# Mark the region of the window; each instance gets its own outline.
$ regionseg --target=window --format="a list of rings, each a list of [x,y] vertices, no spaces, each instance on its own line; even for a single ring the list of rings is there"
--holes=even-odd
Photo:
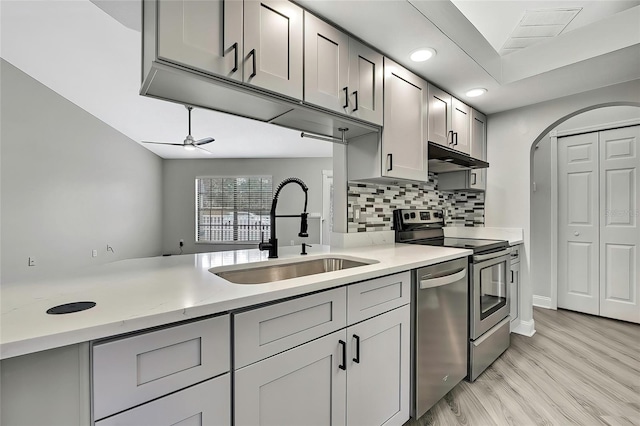
[[[269,214],[272,198],[272,176],[250,176],[246,177],[196,177],[196,242],[259,242],[263,233],[267,239],[270,232],[270,221]]]

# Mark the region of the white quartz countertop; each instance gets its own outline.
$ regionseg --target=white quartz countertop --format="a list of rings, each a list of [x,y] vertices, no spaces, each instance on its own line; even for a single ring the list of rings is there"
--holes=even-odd
[[[229,266],[236,270],[238,265],[260,262],[264,265],[300,258],[300,246],[280,248],[280,259],[268,260],[267,254],[256,249],[126,260],[88,269],[68,279],[47,280],[31,283],[1,284],[0,359],[12,357],[214,314],[365,280],[463,257],[470,255],[472,251],[449,248],[399,244],[387,244],[377,246],[343,249],[315,246],[309,249],[308,259],[328,253],[374,260],[373,264],[344,270],[262,284],[233,284],[209,272],[211,267]],[[94,301],[97,305],[89,310],[63,315],[50,315],[45,312],[53,306],[77,301]]]

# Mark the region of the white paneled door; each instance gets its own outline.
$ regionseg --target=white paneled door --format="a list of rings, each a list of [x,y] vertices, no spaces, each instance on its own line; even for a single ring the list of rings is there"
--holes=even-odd
[[[566,137],[558,139],[558,300],[558,307],[597,315],[599,311],[599,298],[598,289],[599,245],[598,236],[599,230],[598,179],[598,133],[590,133]]]
[[[639,192],[640,188],[640,157],[637,152],[640,139],[640,126],[629,127],[560,138],[558,140],[558,245],[558,307],[633,322],[640,323],[640,278],[637,273],[640,262]]]
[[[640,126],[602,131],[599,135],[600,152],[600,315],[613,318],[640,323],[640,304],[638,299],[640,291],[640,278],[637,273],[640,264],[640,229],[638,225],[639,209],[638,201],[640,188],[640,158],[638,151],[640,140]]]

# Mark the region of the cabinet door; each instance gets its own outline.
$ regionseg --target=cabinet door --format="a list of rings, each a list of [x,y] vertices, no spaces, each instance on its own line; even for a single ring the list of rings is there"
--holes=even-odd
[[[199,426],[210,425],[221,426],[230,425],[231,397],[230,373],[215,378],[178,392],[153,401],[95,423],[98,426]]]
[[[352,38],[349,41],[349,114],[360,119],[374,123],[379,125],[383,125],[383,56],[379,53]]]
[[[451,124],[451,107],[452,99],[450,95],[442,90],[430,84],[429,83],[428,88],[428,141],[433,142],[448,147],[452,145]]]
[[[511,285],[510,294],[510,317],[511,321],[515,321],[519,315],[519,301],[520,263],[511,263],[511,274],[510,287]]]
[[[305,11],[304,15],[305,25],[304,36],[305,40],[304,81],[304,95],[305,101],[340,113],[348,113],[349,109],[348,101],[349,95],[348,79],[349,73],[349,36]]]
[[[241,1],[225,0],[202,1],[196,0],[158,0],[158,57],[162,59],[202,71],[238,80],[242,78],[240,63],[243,51],[242,36],[243,7]]]
[[[453,148],[458,151],[462,152],[466,154],[470,154],[470,137],[471,115],[471,108],[453,97],[452,104],[452,129],[454,132],[454,139]]]
[[[469,188],[477,190],[486,190],[486,177],[487,169],[477,169],[469,171]]]
[[[426,112],[427,98],[427,83],[417,76],[387,58],[384,58],[385,77],[384,114],[384,125],[382,133],[382,175],[387,177],[421,181],[428,180],[427,167],[427,116]]]
[[[259,362],[240,369],[235,372],[235,422],[236,426],[251,425],[297,426],[302,425],[345,425],[347,372],[339,367],[345,365],[345,331],[341,330]]]
[[[409,419],[410,399],[410,307],[407,305],[347,328],[347,336],[349,345],[347,375],[347,424],[357,426],[402,425]]]
[[[471,147],[470,152],[471,157],[486,161],[486,116],[473,109],[471,112],[471,128],[470,143]]]
[[[246,0],[244,4],[245,19],[244,24],[244,56],[243,81],[296,99],[302,99],[303,89],[302,71],[303,67],[303,12],[301,8],[288,1],[269,0]]]

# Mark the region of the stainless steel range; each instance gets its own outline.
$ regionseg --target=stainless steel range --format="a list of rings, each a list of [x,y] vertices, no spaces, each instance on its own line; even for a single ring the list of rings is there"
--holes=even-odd
[[[510,346],[509,324],[510,298],[507,276],[509,270],[510,254],[511,250],[507,241],[463,238],[448,238],[444,236],[444,216],[442,210],[428,210],[394,210],[394,225],[396,236],[395,242],[469,249],[473,251],[473,255],[469,256],[468,323],[468,360],[467,379],[472,382]]]

